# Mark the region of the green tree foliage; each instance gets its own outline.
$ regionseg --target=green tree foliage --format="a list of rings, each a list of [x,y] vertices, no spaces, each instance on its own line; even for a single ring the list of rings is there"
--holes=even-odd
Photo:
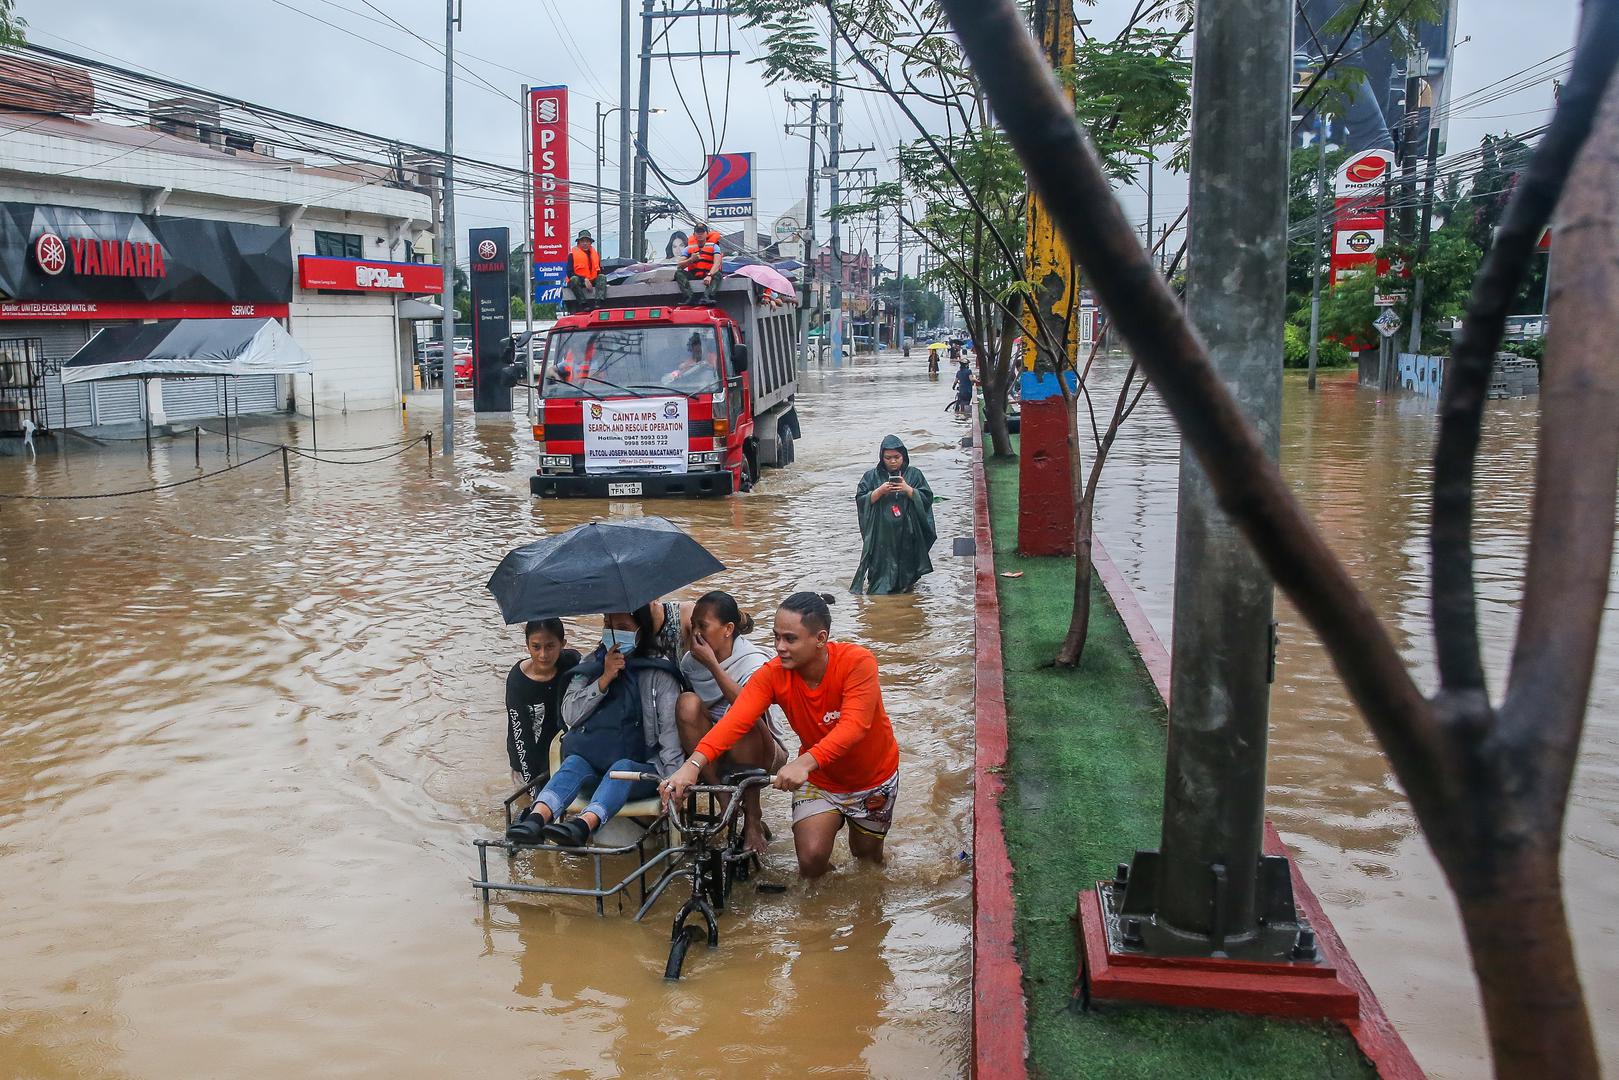
[[[0,0],[0,44],[11,45],[19,45],[25,43],[26,20],[16,13],[16,0]]]

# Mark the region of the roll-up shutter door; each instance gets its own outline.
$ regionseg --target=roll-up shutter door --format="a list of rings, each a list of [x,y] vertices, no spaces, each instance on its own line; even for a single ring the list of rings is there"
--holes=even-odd
[[[41,410],[47,429],[58,430],[67,427],[84,427],[93,424],[90,384],[72,384],[66,388],[66,424],[63,423],[64,398],[61,380],[55,369],[85,344],[89,336],[88,327],[82,322],[66,320],[28,322],[8,325],[2,328],[7,336],[38,338],[42,343],[42,355],[49,364],[50,373],[44,380],[44,400]]]
[[[277,377],[273,375],[255,375],[241,377],[233,380],[234,386],[232,396],[239,411],[243,413],[260,413],[277,411],[280,406],[277,397]]]
[[[162,386],[164,413],[170,423],[195,419],[217,417],[223,415],[221,381],[218,377],[201,377],[197,378],[164,378]]]
[[[143,384],[137,380],[107,380],[91,384],[95,425],[104,425],[139,422],[144,415]]]

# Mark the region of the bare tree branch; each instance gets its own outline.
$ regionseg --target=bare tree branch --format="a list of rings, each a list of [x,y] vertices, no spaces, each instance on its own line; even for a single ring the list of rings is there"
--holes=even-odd
[[[1472,542],[1473,484],[1484,406],[1494,360],[1510,307],[1520,288],[1527,263],[1561,195],[1573,161],[1591,131],[1603,94],[1619,58],[1619,5],[1610,0],[1590,0],[1581,42],[1558,108],[1512,196],[1501,225],[1476,278],[1469,306],[1445,372],[1434,461],[1433,502],[1430,540],[1433,560],[1432,616],[1441,686],[1448,692],[1487,695],[1478,636]]]

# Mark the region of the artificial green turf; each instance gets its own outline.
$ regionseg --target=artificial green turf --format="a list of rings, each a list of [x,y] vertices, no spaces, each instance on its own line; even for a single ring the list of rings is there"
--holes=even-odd
[[[1156,847],[1159,833],[1165,742],[1165,713],[1130,639],[1100,583],[1095,584],[1088,643],[1079,669],[1069,672],[1048,666],[1067,628],[1074,566],[1067,558],[1027,558],[1016,555],[1017,462],[986,460],[997,572],[1022,571],[1022,578],[997,577],[1001,610],[1010,747],[1003,815],[1014,875],[1018,945],[1028,1005],[1031,1075],[1042,1080],[1075,1077],[1167,1080],[1300,1078],[1304,1080],[1376,1076],[1345,1030],[1332,1025],[1292,1023],[1202,1011],[1107,1005],[1083,1013],[1069,1008],[1077,965],[1072,918],[1078,889],[1105,877],[1139,847]]]

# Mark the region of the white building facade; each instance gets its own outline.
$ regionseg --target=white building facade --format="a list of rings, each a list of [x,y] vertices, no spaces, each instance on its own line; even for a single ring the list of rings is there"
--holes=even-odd
[[[177,100],[154,112],[149,126],[109,124],[72,115],[8,111],[0,99],[0,357],[27,355],[39,370],[26,398],[37,427],[47,430],[139,422],[168,423],[221,414],[228,405],[241,411],[397,409],[415,375],[409,316],[399,309],[417,296],[436,294],[442,286],[442,268],[421,262],[417,249],[429,249],[433,197],[405,175],[381,170],[311,167],[228,137],[204,104]],[[278,318],[314,360],[315,376],[172,380],[62,385],[53,370],[102,327],[169,318]]]

